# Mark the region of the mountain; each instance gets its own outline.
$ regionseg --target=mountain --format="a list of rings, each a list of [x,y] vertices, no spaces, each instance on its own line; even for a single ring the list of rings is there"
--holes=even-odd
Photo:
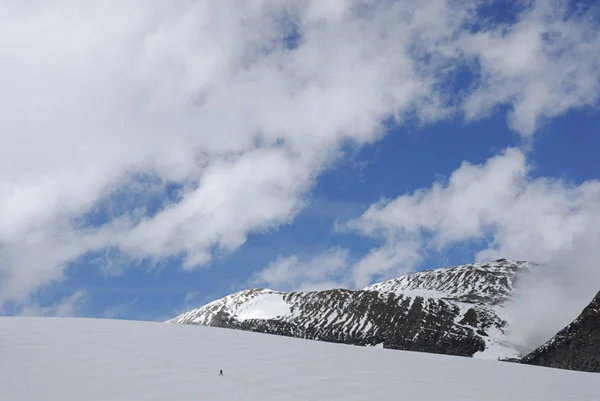
[[[529,262],[500,259],[487,263],[472,264],[419,272],[369,286],[360,290],[335,289],[324,291],[284,293],[267,289],[252,289],[239,292],[182,314],[168,321],[172,323],[201,325],[239,329],[309,339],[357,345],[379,346],[385,348],[488,358],[521,357],[518,347],[505,341],[509,323],[503,305],[510,297],[519,274],[538,265]]]
[[[77,400],[145,401],[198,400],[223,401],[300,401],[304,400],[351,401],[377,400],[444,401],[472,400],[501,401],[568,401],[597,400],[600,386],[600,375],[549,369],[517,364],[497,363],[450,356],[349,346],[218,328],[106,319],[0,317],[0,399],[13,401],[38,400],[50,401]],[[221,368],[225,376],[217,376]]]
[[[592,301],[575,320],[558,333],[549,341],[522,359],[520,363],[557,368],[593,372],[600,372],[600,291]]]

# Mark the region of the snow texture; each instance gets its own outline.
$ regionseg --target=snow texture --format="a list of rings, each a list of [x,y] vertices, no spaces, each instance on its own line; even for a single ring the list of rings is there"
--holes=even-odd
[[[21,401],[170,400],[253,401],[342,400],[347,401],[384,400],[439,401],[479,400],[492,401],[590,401],[599,399],[600,375],[494,361],[421,353],[352,346],[201,326],[95,319],[47,318],[0,318],[0,400]],[[224,371],[224,377],[217,376],[220,369]]]

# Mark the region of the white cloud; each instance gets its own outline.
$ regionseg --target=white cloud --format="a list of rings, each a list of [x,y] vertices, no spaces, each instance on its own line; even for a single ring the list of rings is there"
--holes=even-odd
[[[372,250],[352,266],[350,283],[353,288],[362,288],[372,283],[374,278],[380,281],[396,277],[414,271],[414,269],[422,259],[422,251],[420,242],[416,239],[407,238],[403,241],[390,243],[378,248]]]
[[[28,303],[20,308],[19,313],[20,316],[34,316],[57,317],[76,317],[81,315],[81,309],[87,298],[83,290],[77,290],[72,294],[51,305],[46,306],[42,306],[35,302]]]
[[[267,0],[235,1],[76,2],[64,0],[49,5],[43,2],[7,2],[0,5],[0,143],[0,302],[24,302],[37,287],[62,279],[69,264],[89,252],[116,249],[133,261],[183,255],[186,269],[209,263],[213,248],[232,252],[244,243],[249,232],[263,231],[291,221],[304,204],[304,198],[320,172],[334,162],[341,144],[348,139],[360,145],[382,137],[381,120],[395,115],[401,122],[407,112],[432,122],[462,108],[473,118],[503,102],[514,108],[513,126],[528,136],[537,120],[597,100],[598,40],[588,22],[541,18],[550,7],[541,3],[508,34],[500,35],[501,26],[477,34],[460,33],[464,22],[473,17],[473,4],[437,0],[432,2],[384,1],[378,3]],[[482,61],[480,79],[464,103],[456,105],[441,83],[466,56]],[[125,188],[135,183],[137,211],[110,219],[103,227],[81,227],[81,218],[119,193],[134,198]],[[151,217],[142,216],[147,193],[158,193],[169,181],[183,184],[182,196]],[[516,61],[497,63],[497,55],[517,43],[529,46],[527,65]],[[564,34],[549,48],[562,51],[547,55],[538,37],[550,28]],[[294,30],[288,21],[294,21],[301,36],[295,49],[286,49],[280,37]],[[155,178],[152,183],[139,184],[139,173]],[[506,90],[495,96],[499,86]]]
[[[430,249],[441,250],[445,247],[477,241],[484,248],[475,257],[480,261],[501,258],[536,261],[547,265],[547,267],[522,280],[513,312],[516,320],[514,337],[521,343],[538,345],[575,317],[597,292],[600,281],[600,249],[594,245],[600,243],[600,181],[592,180],[577,185],[563,181],[534,176],[524,154],[519,150],[511,148],[479,165],[464,163],[444,182],[436,182],[431,187],[400,196],[392,200],[383,200],[373,205],[359,218],[339,225],[339,229],[353,231],[380,239],[384,245],[373,250],[353,267],[356,284],[362,286],[381,274],[391,276],[405,272],[419,261],[418,256]],[[414,255],[411,260],[389,258],[395,253]],[[387,265],[380,260],[392,260]]]
[[[197,291],[187,292],[184,298],[184,303],[189,303],[197,299],[199,295],[199,292]]]
[[[340,248],[332,248],[307,260],[302,260],[296,255],[285,257],[279,257],[267,267],[254,275],[249,281],[253,285],[265,285],[272,289],[287,291],[313,291],[341,287],[345,286],[339,280],[348,266],[348,251]]]
[[[600,65],[600,42],[592,15],[579,13],[572,8],[570,18],[565,18],[566,2],[548,1],[533,1],[534,6],[522,14],[510,29],[486,31],[464,36],[459,42],[460,47],[467,57],[475,57],[481,64],[481,86],[471,94],[463,106],[467,117],[476,117],[487,114],[498,104],[506,103],[512,106],[508,121],[513,129],[527,136],[533,134],[540,120],[560,115],[575,107],[596,105],[600,88],[597,70]]]

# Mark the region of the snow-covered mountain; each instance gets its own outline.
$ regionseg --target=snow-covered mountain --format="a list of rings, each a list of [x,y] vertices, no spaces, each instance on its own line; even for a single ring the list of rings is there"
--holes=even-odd
[[[600,375],[508,363],[497,363],[450,356],[357,347],[216,328],[103,319],[41,318],[14,318],[0,317],[0,399],[10,401],[173,401],[229,401],[233,400],[256,401],[390,401],[394,400],[427,401],[455,401],[474,400],[497,401],[568,401],[597,400],[600,387]],[[221,368],[225,376],[217,376]]]
[[[568,325],[545,344],[523,358],[521,363],[566,369],[594,372],[600,372],[600,291],[592,301],[573,322]]]
[[[472,264],[419,272],[369,286],[357,291],[338,289],[324,291],[284,293],[267,289],[253,289],[239,292],[182,314],[167,322],[171,323],[190,324],[232,328],[310,339],[358,345],[380,346],[387,348],[489,358],[501,358],[520,357],[519,347],[506,341],[510,320],[503,305],[510,298],[519,275],[538,266],[534,263],[501,259],[487,263]]]

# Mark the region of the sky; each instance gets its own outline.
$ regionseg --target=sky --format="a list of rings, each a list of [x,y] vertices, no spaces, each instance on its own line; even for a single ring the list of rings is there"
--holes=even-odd
[[[600,288],[600,182],[599,178],[600,8],[592,2],[436,0],[430,2],[334,0],[170,1],[0,2],[0,314],[8,315],[86,316],[160,321],[233,292],[256,286],[286,291],[342,287],[353,288],[424,269],[503,258],[537,261],[548,267],[534,280],[536,297],[523,307],[542,317],[560,315],[552,328],[570,320]]]

